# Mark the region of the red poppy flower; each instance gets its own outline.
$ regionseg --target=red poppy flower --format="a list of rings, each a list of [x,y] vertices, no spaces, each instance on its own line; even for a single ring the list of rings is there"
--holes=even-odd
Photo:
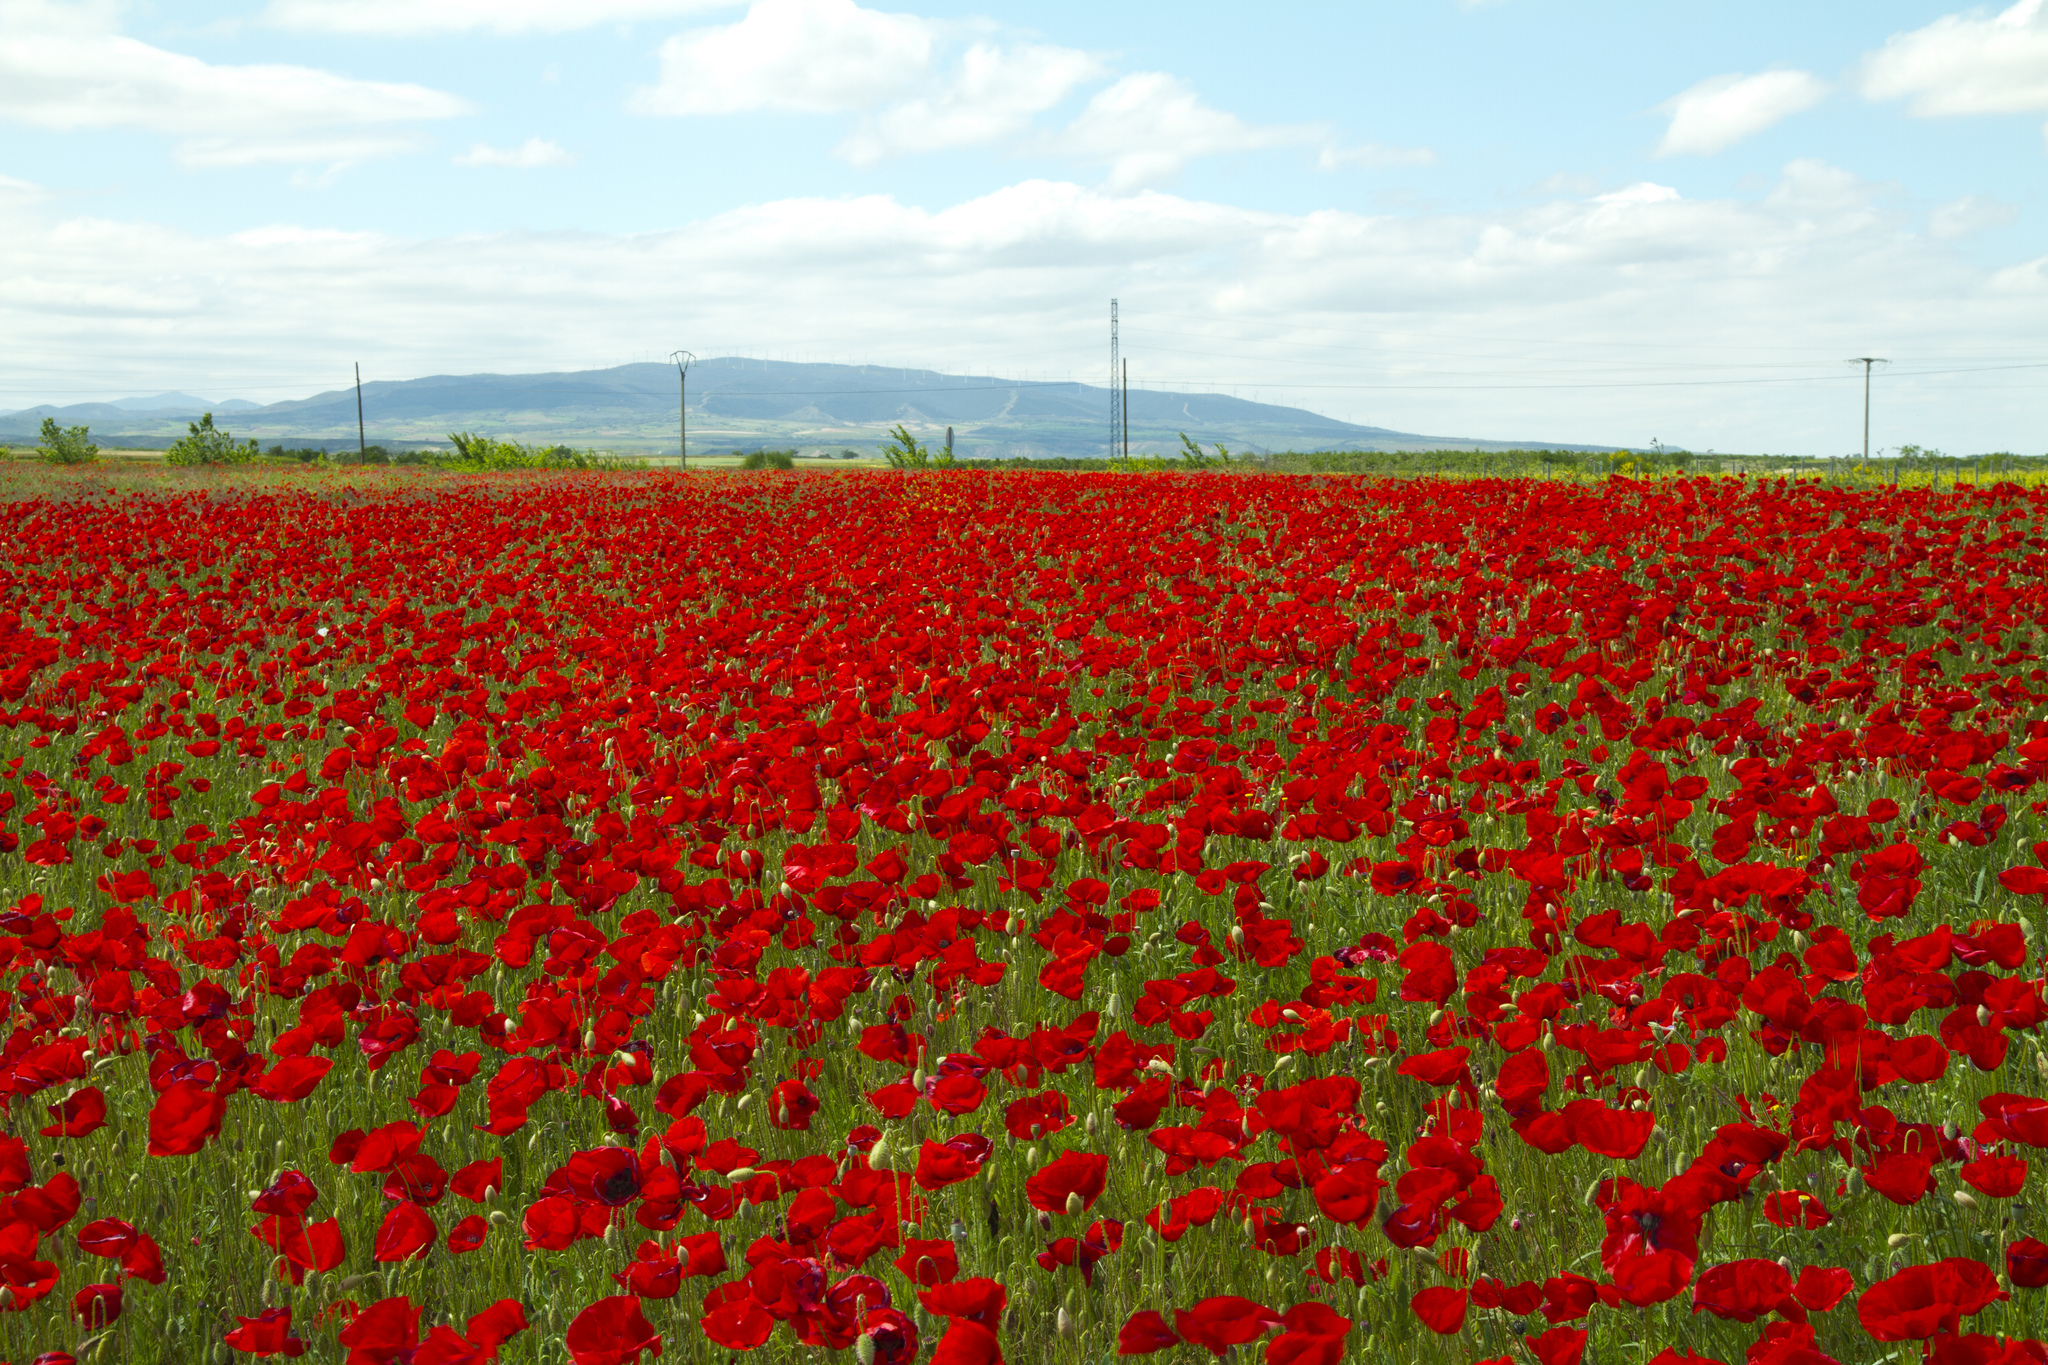
[[[1826,1312],[1831,1310],[1854,1289],[1854,1278],[1848,1270],[1839,1267],[1831,1268],[1807,1265],[1801,1271],[1792,1291],[1794,1297],[1802,1307],[1812,1312]]]
[[[420,1308],[412,1305],[406,1296],[398,1296],[381,1300],[360,1311],[338,1335],[339,1343],[350,1348],[348,1365],[385,1365],[418,1345]]]
[[[775,1319],[756,1302],[748,1285],[744,1281],[717,1285],[706,1297],[699,1324],[706,1338],[718,1345],[734,1351],[750,1350],[764,1343],[773,1332]]]
[[[1923,1340],[1942,1332],[1956,1332],[1960,1320],[2009,1295],[1998,1288],[1994,1272],[1982,1263],[1968,1258],[1949,1258],[1934,1263],[1911,1266],[1867,1288],[1857,1299],[1857,1317],[1864,1329],[1877,1342]]]
[[[194,1155],[219,1134],[226,1109],[226,1099],[198,1081],[186,1080],[174,1083],[161,1093],[150,1111],[148,1153],[152,1156],[173,1156]]]
[[[257,1318],[237,1317],[238,1328],[225,1334],[224,1341],[232,1350],[262,1358],[279,1355],[294,1358],[304,1354],[307,1344],[291,1333],[292,1310],[286,1306],[264,1310]]]
[[[1411,1297],[1411,1311],[1433,1332],[1446,1335],[1458,1332],[1462,1327],[1466,1314],[1469,1295],[1467,1289],[1436,1286],[1420,1290]]]
[[[74,1295],[71,1310],[72,1317],[88,1330],[105,1327],[120,1317],[123,1305],[122,1290],[118,1284],[99,1283],[85,1286]]]
[[[2007,1249],[2007,1271],[2014,1285],[2021,1288],[2035,1289],[2048,1286],[2048,1244],[2028,1235],[2012,1243]]]
[[[929,1239],[905,1238],[903,1252],[892,1263],[898,1271],[915,1284],[926,1287],[951,1281],[957,1277],[959,1268],[955,1243],[949,1239]]]
[[[1070,1195],[1079,1195],[1082,1210],[1090,1209],[1106,1187],[1108,1160],[1106,1155],[1069,1150],[1026,1180],[1026,1193],[1033,1207],[1049,1212],[1067,1212]]]
[[[426,1256],[438,1236],[438,1230],[431,1216],[416,1203],[403,1202],[394,1206],[387,1214],[375,1237],[374,1258],[377,1262],[400,1262]]]
[[[1151,1354],[1178,1344],[1180,1339],[1168,1326],[1162,1315],[1155,1311],[1145,1310],[1133,1314],[1120,1329],[1118,1339],[1118,1355],[1136,1355]]]
[[[1719,1317],[1748,1323],[1777,1310],[1790,1296],[1793,1281],[1789,1272],[1773,1260],[1745,1259],[1713,1266],[1701,1272],[1694,1286],[1693,1312],[1708,1311]]]
[[[448,1189],[459,1197],[474,1203],[485,1202],[487,1191],[503,1188],[503,1157],[495,1157],[469,1163],[456,1171],[449,1179]]]
[[[468,1215],[452,1226],[447,1236],[445,1245],[452,1254],[462,1254],[477,1249],[482,1246],[487,1238],[490,1227],[488,1220],[481,1215]]]
[[[74,1093],[58,1104],[47,1106],[47,1112],[58,1121],[42,1128],[39,1133],[45,1137],[76,1137],[88,1135],[106,1123],[107,1103],[103,1093],[97,1086],[87,1086]]]
[[[1527,1338],[1526,1345],[1539,1365],[1581,1365],[1589,1332],[1585,1329],[1561,1325]]]
[[[801,1081],[791,1079],[779,1083],[769,1095],[767,1111],[773,1127],[784,1130],[807,1131],[813,1118],[820,1110],[820,1101]]]
[[[566,1334],[566,1344],[572,1365],[629,1365],[647,1351],[657,1358],[662,1355],[662,1340],[642,1314],[639,1300],[630,1294],[601,1299],[580,1311],[570,1324]]]
[[[977,1322],[964,1318],[949,1319],[947,1329],[935,1348],[930,1365],[1005,1365],[997,1335]]]
[[[1070,1111],[1067,1096],[1056,1090],[1048,1090],[1013,1101],[1004,1110],[1004,1127],[1012,1137],[1025,1141],[1035,1141],[1061,1131],[1076,1121]]]
[[[1220,1358],[1233,1347],[1253,1341],[1281,1324],[1280,1315],[1256,1302],[1236,1296],[1213,1296],[1200,1301],[1190,1310],[1176,1310],[1174,1328],[1183,1340],[1206,1349]]]
[[[1345,1353],[1345,1341],[1354,1323],[1323,1304],[1311,1301],[1295,1305],[1282,1318],[1283,1332],[1267,1344],[1265,1355],[1268,1365],[1338,1365]]]
[[[1763,1211],[1767,1221],[1778,1227],[1812,1230],[1828,1224],[1832,1216],[1819,1199],[1804,1190],[1780,1190],[1767,1195],[1763,1201]]]
[[[999,1283],[983,1276],[941,1285],[918,1293],[919,1302],[927,1312],[942,1316],[969,1320],[991,1329],[998,1329],[1007,1299],[1007,1290]]]
[[[1959,1172],[1963,1180],[1980,1193],[1993,1198],[2013,1198],[2023,1187],[2029,1168],[2028,1160],[2014,1155],[1987,1154],[1963,1165]]]

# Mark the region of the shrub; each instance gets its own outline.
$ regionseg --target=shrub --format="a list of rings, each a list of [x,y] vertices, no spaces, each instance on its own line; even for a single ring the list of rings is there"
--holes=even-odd
[[[237,444],[230,433],[215,426],[212,413],[204,413],[200,422],[188,423],[188,435],[175,441],[165,452],[166,463],[181,466],[202,466],[249,463],[258,455],[258,445],[253,439]]]
[[[41,425],[41,434],[38,452],[43,460],[51,464],[74,465],[97,461],[99,449],[89,438],[89,429],[85,424],[61,429],[54,419],[45,417]]]
[[[786,450],[757,450],[745,456],[739,465],[743,469],[757,470],[764,469],[791,470],[794,466],[794,451]]]
[[[883,447],[882,454],[892,468],[908,471],[953,468],[956,462],[951,450],[942,450],[936,454],[915,439],[903,424],[899,424],[892,430],[892,440]]]

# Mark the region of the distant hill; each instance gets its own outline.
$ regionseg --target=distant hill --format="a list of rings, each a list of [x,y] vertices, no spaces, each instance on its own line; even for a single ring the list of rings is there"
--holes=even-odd
[[[697,452],[773,447],[872,449],[900,422],[931,444],[953,427],[956,452],[964,457],[1089,456],[1107,453],[1109,394],[1105,387],[1074,382],[1019,381],[885,367],[795,363],[728,357],[703,361],[691,369],[688,382],[690,447]],[[370,440],[390,444],[443,443],[449,431],[470,430],[525,440],[550,440],[649,454],[676,449],[677,375],[672,366],[648,363],[588,371],[516,375],[480,374],[364,383],[362,395]],[[1129,395],[1132,453],[1178,451],[1178,434],[1247,451],[1428,448],[1593,450],[1597,447],[1430,436],[1344,422],[1298,408],[1253,402],[1215,393],[1190,394],[1133,388]],[[101,443],[163,444],[202,410],[234,415],[233,433],[271,443],[353,444],[356,434],[356,393],[353,387],[262,406],[233,401],[209,404],[179,393],[58,408],[46,405],[0,416],[0,440],[32,436],[46,414],[66,425],[88,423]]]

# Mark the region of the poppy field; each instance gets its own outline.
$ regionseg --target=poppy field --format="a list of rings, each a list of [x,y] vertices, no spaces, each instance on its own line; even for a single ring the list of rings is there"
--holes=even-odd
[[[2048,813],[2048,492],[1997,484],[1946,493],[1727,479],[1378,481],[1245,475],[595,473],[295,485],[174,482],[20,500],[0,534],[0,1358],[14,1365],[291,1359],[366,1365],[848,1359],[867,1365],[1206,1360],[1813,1365],[2048,1365],[2047,1059],[2041,1042]]]

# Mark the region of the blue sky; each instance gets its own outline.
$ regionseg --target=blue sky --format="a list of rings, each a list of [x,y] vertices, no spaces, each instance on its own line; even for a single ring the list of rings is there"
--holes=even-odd
[[[0,1],[0,406],[176,389],[265,401],[334,387],[358,359],[375,376],[596,367],[674,349],[1092,379],[1105,365],[1105,301],[1120,297],[1134,383],[1225,390],[1406,430],[1458,435],[1840,454],[1860,440],[1860,390],[1842,359],[1885,354],[1875,444],[2048,450],[2048,205],[2048,5],[1567,4],[1542,0],[1286,6],[931,3],[903,11],[840,0],[257,0],[144,4]]]

